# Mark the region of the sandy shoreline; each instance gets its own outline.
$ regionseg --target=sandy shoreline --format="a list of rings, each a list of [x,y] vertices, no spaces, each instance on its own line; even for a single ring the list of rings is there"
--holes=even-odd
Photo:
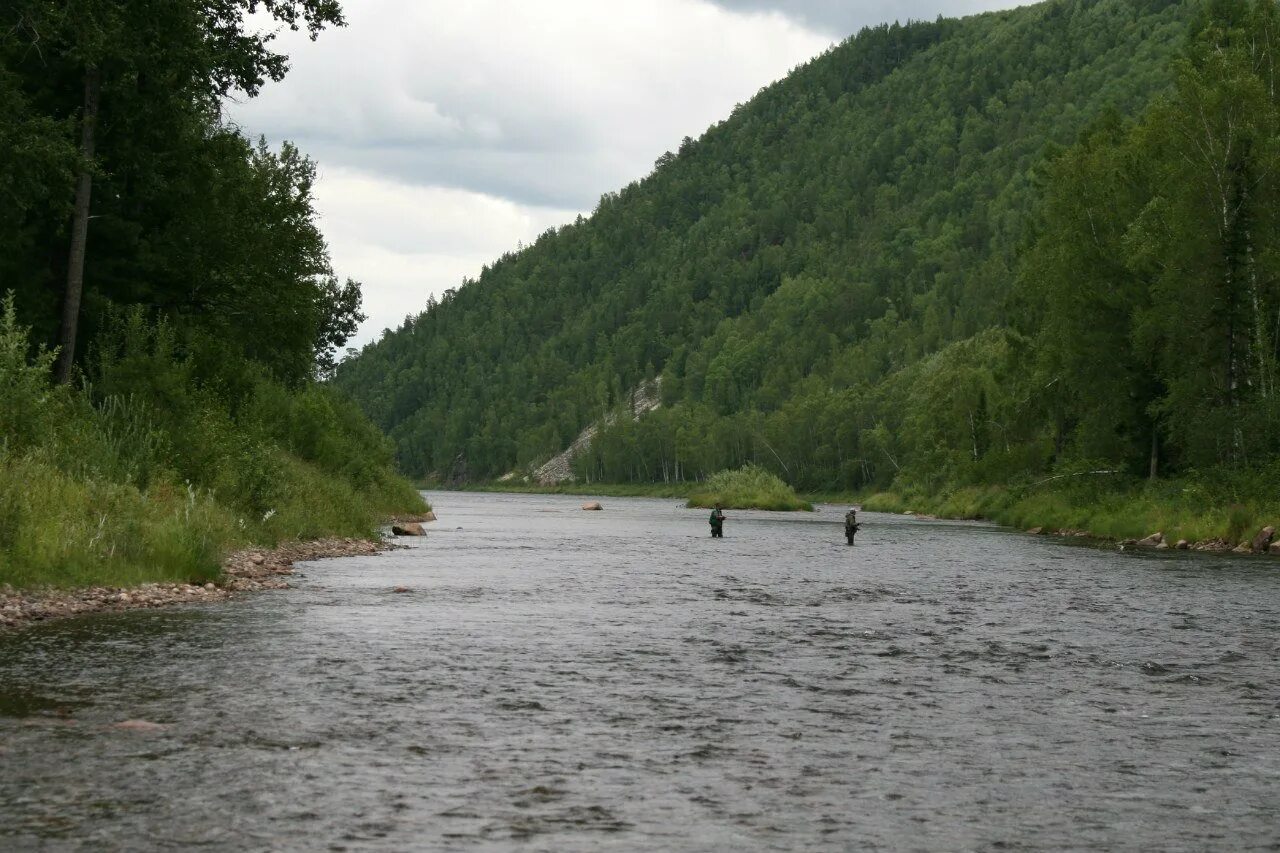
[[[302,542],[287,543],[274,549],[256,548],[234,552],[225,559],[221,581],[202,585],[179,583],[153,583],[127,588],[92,587],[66,590],[17,590],[0,584],[0,630],[19,628],[33,623],[91,613],[154,608],[194,602],[205,603],[228,600],[240,593],[286,588],[295,563],[328,558],[371,555],[397,547],[390,542],[342,538],[331,538]]]

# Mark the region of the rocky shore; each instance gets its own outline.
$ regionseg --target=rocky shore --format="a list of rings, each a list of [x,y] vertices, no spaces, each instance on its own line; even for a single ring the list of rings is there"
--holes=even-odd
[[[396,546],[386,542],[334,538],[290,543],[271,549],[249,549],[233,553],[226,558],[222,577],[218,583],[193,584],[175,583],[154,583],[128,588],[93,587],[67,590],[16,590],[6,585],[0,585],[0,630],[16,628],[36,622],[96,612],[115,612],[197,602],[206,603],[227,600],[240,593],[286,588],[295,563],[321,559],[375,554]]]
[[[1146,549],[1195,551],[1213,553],[1225,553],[1280,556],[1280,539],[1276,539],[1276,526],[1267,526],[1258,531],[1253,537],[1235,544],[1220,538],[1191,542],[1185,539],[1170,540],[1161,532],[1153,533],[1142,539],[1131,539],[1115,540],[1099,537],[1085,530],[1068,529],[1050,530],[1040,527],[1030,528],[1027,532],[1034,535],[1055,535],[1061,537],[1077,537],[1115,543],[1120,550]]]

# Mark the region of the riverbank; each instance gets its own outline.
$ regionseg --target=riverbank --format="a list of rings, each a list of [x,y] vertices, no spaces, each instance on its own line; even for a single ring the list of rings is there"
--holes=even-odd
[[[544,485],[513,480],[460,484],[446,484],[423,482],[417,484],[419,489],[464,492],[562,495],[586,497],[641,497],[686,499],[700,484],[691,482],[671,483],[616,484],[575,482],[556,485]]]
[[[129,589],[152,585],[186,587],[220,582],[226,554],[249,547],[270,548],[285,542],[372,538],[387,515],[429,511],[420,494],[396,472],[390,442],[351,403],[323,384],[284,384],[269,371],[220,351],[202,363],[163,321],[151,326],[140,315],[107,335],[81,382],[52,384],[52,354],[37,349],[27,328],[18,324],[11,299],[0,299],[0,583],[15,589]]]
[[[992,486],[956,488],[930,496],[916,492],[881,492],[864,496],[842,495],[843,502],[859,503],[868,511],[935,516],[939,518],[983,520],[1036,533],[1086,537],[1127,547],[1146,547],[1280,556],[1280,541],[1275,541],[1274,530],[1280,527],[1280,503],[1274,497],[1253,498],[1247,493],[1213,494],[1211,488],[1193,480],[1124,484],[1102,488],[1094,484],[1071,484],[1054,488]]]
[[[110,587],[100,586],[72,589],[17,590],[7,585],[0,585],[0,630],[19,628],[33,623],[92,613],[147,609],[183,604],[225,601],[241,593],[286,588],[295,563],[330,558],[372,555],[396,547],[391,542],[346,538],[329,538],[287,543],[274,548],[257,548],[238,551],[225,558],[219,582],[193,583],[147,583],[131,587]]]

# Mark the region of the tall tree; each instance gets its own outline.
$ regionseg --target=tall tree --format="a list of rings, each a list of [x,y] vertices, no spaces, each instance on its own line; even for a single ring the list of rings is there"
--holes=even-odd
[[[334,0],[64,0],[15,0],[4,14],[6,64],[28,83],[27,97],[44,115],[78,118],[79,159],[70,216],[62,304],[60,377],[66,381],[76,358],[94,180],[104,161],[109,163],[130,144],[125,134],[103,136],[107,126],[172,126],[175,116],[216,115],[220,99],[237,90],[253,97],[267,80],[281,80],[288,69],[287,57],[270,49],[275,32],[261,28],[249,17],[259,12],[292,29],[306,28],[314,38],[324,26],[344,24],[338,1]]]

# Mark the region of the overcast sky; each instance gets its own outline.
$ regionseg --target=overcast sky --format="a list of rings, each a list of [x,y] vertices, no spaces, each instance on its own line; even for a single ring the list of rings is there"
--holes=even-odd
[[[338,275],[363,281],[367,320],[353,344],[364,344],[423,308],[427,297],[459,284],[505,251],[593,208],[600,196],[650,172],[655,159],[687,135],[696,137],[762,87],[868,23],[959,15],[1016,4],[1006,0],[626,0],[351,0],[344,4],[349,27],[323,33],[315,44],[290,32],[282,34],[276,45],[293,58],[290,76],[250,102],[233,105],[228,114],[250,135],[293,141],[320,164],[317,205]]]

